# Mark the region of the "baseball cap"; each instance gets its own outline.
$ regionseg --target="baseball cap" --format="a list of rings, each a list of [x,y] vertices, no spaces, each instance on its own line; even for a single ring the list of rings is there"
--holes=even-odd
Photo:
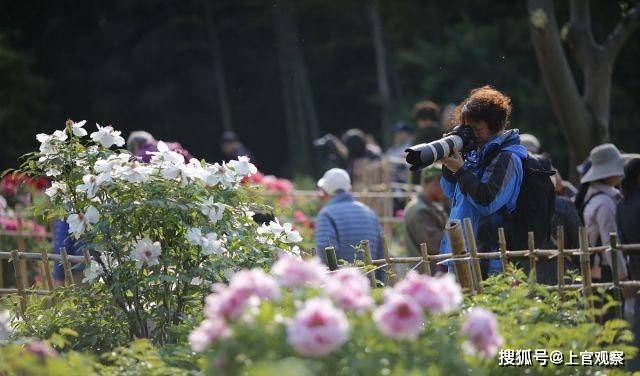
[[[347,191],[351,186],[351,182],[350,178],[348,174],[345,170],[338,168],[333,168],[327,171],[326,171],[322,178],[318,180],[317,185],[320,188],[324,190],[327,194],[332,195],[341,190]]]

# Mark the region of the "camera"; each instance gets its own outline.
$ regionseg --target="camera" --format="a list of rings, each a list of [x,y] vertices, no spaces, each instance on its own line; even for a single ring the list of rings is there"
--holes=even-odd
[[[461,152],[467,152],[476,148],[477,144],[475,134],[471,126],[462,124],[454,127],[452,131],[440,139],[432,142],[415,145],[405,150],[407,152],[406,161],[411,165],[410,170],[416,171],[429,166],[435,162],[451,155],[454,151]]]

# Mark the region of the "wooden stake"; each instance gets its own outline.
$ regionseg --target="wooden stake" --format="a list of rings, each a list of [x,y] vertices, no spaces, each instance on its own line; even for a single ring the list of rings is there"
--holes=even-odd
[[[614,232],[610,233],[611,261],[611,265],[613,285],[613,294],[615,299],[620,305],[616,305],[615,309],[616,317],[623,320],[623,315],[621,305],[623,303],[621,291],[618,270],[618,254],[619,250],[617,248],[617,234]]]
[[[483,290],[482,285],[482,277],[476,241],[474,236],[472,224],[470,218],[465,218],[463,221],[467,244],[469,250],[471,255],[472,260],[472,264],[473,274],[475,276],[473,280],[475,284],[474,289],[481,294]]]
[[[25,283],[24,279],[23,270],[19,264],[20,256],[20,252],[15,249],[11,251],[12,255],[12,259],[18,293],[20,297],[20,307],[21,313],[24,317],[27,307],[27,298],[25,290]]]
[[[507,256],[506,252],[507,252],[506,238],[505,235],[504,228],[500,227],[499,229],[498,227],[499,244],[499,248],[501,255],[500,257],[502,262],[503,272],[507,272],[509,265]]]
[[[428,256],[428,247],[426,243],[420,243],[420,248],[423,260],[423,273],[430,276],[431,275],[431,271],[430,262]]]
[[[51,270],[48,256],[47,249],[43,248],[41,249],[42,261],[42,265],[44,270],[46,287],[51,292],[54,288],[53,280],[51,274]]]
[[[336,254],[335,249],[334,247],[326,247],[325,250],[327,258],[327,263],[330,270],[333,271],[338,269],[338,263]]]
[[[459,259],[467,256],[464,244],[461,222],[459,220],[455,220],[448,223],[445,228],[446,234],[447,235],[452,252],[453,259]],[[454,261],[454,267],[459,282],[462,288],[472,289],[472,282],[469,264],[465,262]]]
[[[557,248],[558,252],[557,261],[557,279],[559,296],[561,300],[564,300],[563,292],[564,284],[564,235],[563,226],[557,226]]]
[[[530,274],[533,282],[536,283],[537,281],[537,266],[535,248],[535,244],[534,233],[531,231],[529,231],[528,234],[529,259],[530,267]]]
[[[590,299],[592,295],[592,286],[591,271],[589,255],[588,244],[587,232],[585,227],[581,226],[579,228],[580,264],[581,273],[582,277],[583,293],[587,309],[593,311],[593,303]]]
[[[61,247],[60,249],[60,253],[62,260],[62,264],[64,272],[65,280],[65,287],[69,287],[73,285],[73,279],[70,265],[65,247]]]
[[[394,278],[392,264],[388,248],[388,245],[386,236],[382,235],[381,238],[383,251],[387,266],[386,265],[387,273],[387,285],[391,287],[394,283]]]
[[[368,272],[369,266],[372,265],[372,257],[371,253],[369,240],[362,240],[361,243],[361,247],[363,251],[363,258],[365,265],[365,272]],[[372,273],[367,273],[367,275],[370,280],[371,285],[376,288],[375,276],[375,272]]]

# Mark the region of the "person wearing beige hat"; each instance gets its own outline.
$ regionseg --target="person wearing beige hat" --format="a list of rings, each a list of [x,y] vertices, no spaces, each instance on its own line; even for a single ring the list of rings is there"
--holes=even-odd
[[[590,246],[609,245],[609,233],[617,233],[616,216],[616,207],[622,196],[617,188],[624,174],[624,161],[617,147],[612,144],[604,144],[595,147],[590,153],[592,164],[588,171],[582,177],[580,190],[576,198],[576,206],[583,211],[583,218],[587,233]],[[611,256],[610,251],[606,251],[602,256],[597,254],[592,256],[592,275],[594,282],[612,282]],[[626,279],[628,274],[626,263],[623,257],[618,257],[618,272],[620,279]]]

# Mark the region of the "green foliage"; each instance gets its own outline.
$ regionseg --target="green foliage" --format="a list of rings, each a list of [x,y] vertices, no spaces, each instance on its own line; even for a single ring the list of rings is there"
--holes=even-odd
[[[302,374],[331,374],[340,375],[363,374],[424,374],[437,375],[448,374],[463,375],[520,374],[527,369],[534,374],[563,375],[597,374],[603,367],[541,366],[534,361],[534,368],[500,367],[498,357],[485,359],[464,353],[460,348],[464,337],[459,331],[462,314],[429,315],[422,334],[414,341],[397,341],[388,339],[377,330],[368,312],[362,315],[348,314],[351,329],[348,342],[325,358],[301,358],[287,342],[284,322],[294,315],[301,299],[316,295],[318,290],[310,289],[285,294],[280,303],[263,303],[252,319],[235,323],[232,327],[233,335],[216,343],[201,362],[206,374],[267,374],[273,372],[288,374],[294,370]],[[519,272],[494,276],[484,282],[484,293],[465,299],[465,308],[480,306],[493,311],[498,317],[500,332],[505,340],[504,349],[545,349],[549,352],[559,349],[566,357],[571,350],[575,355],[582,351],[624,351],[626,360],[632,358],[637,350],[630,345],[632,336],[627,323],[621,320],[610,320],[603,326],[593,322],[593,317],[583,308],[580,292],[566,291],[562,300],[556,292],[548,292],[544,286],[529,283],[525,275]],[[623,373],[622,369],[607,369],[609,373]],[[376,299],[381,300],[382,290],[376,290]]]
[[[119,375],[133,375],[157,376],[188,375],[189,373],[185,370],[169,366],[163,361],[158,352],[148,340],[137,340],[124,347],[120,347],[110,352],[101,355],[100,360],[100,364],[96,367],[99,374],[104,376]]]

